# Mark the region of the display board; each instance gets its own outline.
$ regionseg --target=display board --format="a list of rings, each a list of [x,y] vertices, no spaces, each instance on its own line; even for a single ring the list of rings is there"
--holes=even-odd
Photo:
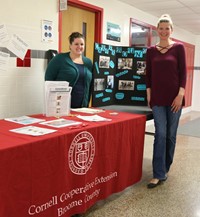
[[[95,43],[94,50],[94,64],[93,77],[94,79],[92,95],[92,106],[97,107],[116,104],[121,105],[130,105],[145,106],[147,105],[146,94],[145,73],[146,75],[146,60],[145,62],[147,47],[131,47],[117,46]]]

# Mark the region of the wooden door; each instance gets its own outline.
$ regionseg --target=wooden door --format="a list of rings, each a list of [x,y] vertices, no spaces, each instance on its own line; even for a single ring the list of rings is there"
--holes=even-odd
[[[192,102],[192,96],[193,80],[193,76],[194,64],[194,60],[195,46],[190,44],[184,43],[185,50],[186,54],[187,73],[187,79],[185,91],[185,107],[187,107],[191,106]]]
[[[85,56],[89,58],[93,61],[94,40],[95,40],[94,34],[95,32],[95,13],[90,11],[75,7],[71,6],[68,6],[68,8],[66,11],[62,11],[62,21],[61,48],[61,52],[65,52],[69,51],[69,42],[68,38],[71,33],[77,31],[81,33],[85,36]]]

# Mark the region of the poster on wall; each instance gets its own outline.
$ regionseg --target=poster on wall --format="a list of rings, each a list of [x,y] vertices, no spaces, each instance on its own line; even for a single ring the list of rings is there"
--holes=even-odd
[[[19,35],[13,34],[7,46],[7,49],[11,51],[13,53],[18,57],[23,60],[26,54],[28,49],[28,45]]]
[[[67,0],[60,0],[59,3],[59,10],[62,11],[67,10]]]
[[[146,62],[145,60],[147,48],[145,47],[129,47],[115,46],[95,43],[94,50],[94,66],[93,75],[94,79],[92,99],[92,106],[97,107],[111,105],[115,104],[122,105],[147,106],[146,94],[145,74],[146,72]]]
[[[119,25],[108,22],[107,23],[107,30],[106,39],[119,42],[121,41],[121,29]]]
[[[4,44],[8,42],[9,38],[9,37],[6,26],[4,23],[0,23],[0,44]]]
[[[53,32],[53,21],[47,20],[42,20],[42,32],[41,30],[42,34],[42,42],[53,42],[53,35],[54,37]]]
[[[0,71],[4,71],[4,72],[8,70],[8,66],[10,55],[10,54],[0,51]]]

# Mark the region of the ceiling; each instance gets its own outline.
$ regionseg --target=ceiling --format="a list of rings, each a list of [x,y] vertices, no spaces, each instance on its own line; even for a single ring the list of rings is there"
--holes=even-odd
[[[132,6],[150,14],[159,18],[162,14],[166,14],[166,13],[170,15],[173,21],[174,25],[186,30],[196,35],[200,35],[200,0],[166,0],[168,1],[160,0],[118,0],[120,1],[128,4]]]

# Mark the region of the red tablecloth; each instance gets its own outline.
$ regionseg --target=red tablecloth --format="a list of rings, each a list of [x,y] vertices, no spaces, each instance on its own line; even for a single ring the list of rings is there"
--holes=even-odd
[[[142,115],[125,113],[118,113],[118,115],[111,115],[109,110],[98,114],[101,116],[111,118],[112,122],[88,122],[86,127],[71,129],[67,127],[61,128],[54,133],[37,137],[14,133],[8,130],[21,127],[21,125],[3,120],[0,120],[0,216],[5,217],[67,217],[77,213],[83,213],[96,202],[107,197],[113,193],[121,191],[127,187],[137,182],[141,179],[146,116]],[[48,120],[54,118],[47,118],[41,115],[34,116]],[[78,117],[63,117],[72,120],[78,120]],[[33,124],[36,126],[51,128],[38,124]]]

